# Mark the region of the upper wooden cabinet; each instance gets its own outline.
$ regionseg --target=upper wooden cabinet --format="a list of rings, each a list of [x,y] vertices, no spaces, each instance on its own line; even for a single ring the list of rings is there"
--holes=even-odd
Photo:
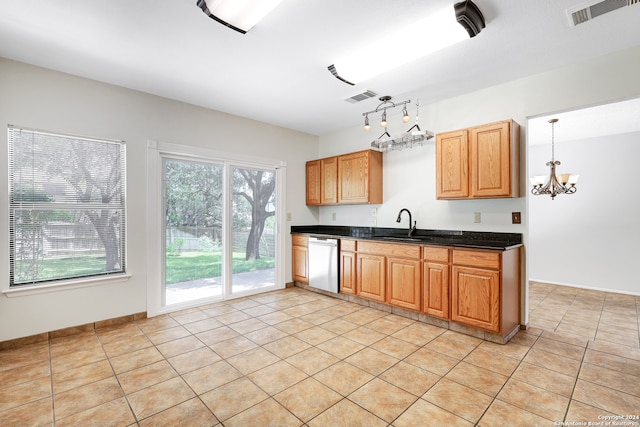
[[[306,163],[306,205],[317,205],[321,204],[321,177],[320,160],[314,160]]]
[[[463,130],[438,134],[436,138],[436,156],[437,190],[436,195],[438,199],[453,198],[465,198],[469,196],[468,172],[468,131]]]
[[[306,194],[307,205],[361,204],[382,204],[382,153],[371,150],[363,151],[307,162],[306,169]]]
[[[519,197],[519,125],[511,119],[476,127],[438,134],[436,138],[436,198],[443,199],[492,198]]]
[[[337,192],[338,188],[337,182],[338,172],[338,161],[337,157],[331,157],[331,158],[320,159],[321,181],[320,191],[321,197],[321,204],[336,204],[338,200]]]
[[[363,151],[344,155],[338,157],[338,203],[343,204],[382,204],[382,153],[370,150]]]

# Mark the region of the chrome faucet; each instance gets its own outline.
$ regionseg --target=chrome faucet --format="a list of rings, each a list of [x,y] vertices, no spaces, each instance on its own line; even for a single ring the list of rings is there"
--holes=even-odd
[[[399,223],[401,222],[401,216],[403,211],[407,212],[409,216],[409,228],[408,237],[412,237],[416,230],[416,225],[417,221],[414,221],[412,227],[412,217],[411,213],[408,209],[404,208],[399,211],[399,213],[396,222]]]

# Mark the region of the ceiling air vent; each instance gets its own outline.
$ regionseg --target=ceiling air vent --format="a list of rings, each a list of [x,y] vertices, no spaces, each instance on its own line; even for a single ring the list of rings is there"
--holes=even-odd
[[[640,3],[640,0],[611,0],[597,1],[598,0],[582,4],[567,10],[571,26],[575,26],[583,23],[617,9],[634,4]]]
[[[362,92],[357,94],[346,99],[344,100],[350,103],[356,103],[373,97],[377,95],[375,92],[369,90],[365,90]]]

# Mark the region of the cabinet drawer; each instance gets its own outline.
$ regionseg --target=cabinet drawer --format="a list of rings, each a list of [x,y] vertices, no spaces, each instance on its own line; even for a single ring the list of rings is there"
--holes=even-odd
[[[358,241],[357,245],[359,253],[368,253],[405,258],[416,259],[420,260],[420,246],[408,244],[395,244],[372,241]]]
[[[425,246],[423,249],[423,259],[432,261],[436,261],[448,263],[449,261],[449,249],[447,248],[429,246]]]
[[[340,242],[341,251],[347,251],[354,252],[356,249],[356,242],[355,240],[341,239]]]
[[[500,269],[500,253],[495,251],[481,251],[467,250],[453,249],[453,265],[461,265],[495,269]]]
[[[305,235],[292,234],[292,245],[298,246],[302,246],[307,247],[308,245],[308,237]]]

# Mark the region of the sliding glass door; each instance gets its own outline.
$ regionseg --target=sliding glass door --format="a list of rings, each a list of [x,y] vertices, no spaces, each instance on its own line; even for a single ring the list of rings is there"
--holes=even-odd
[[[236,294],[275,285],[276,247],[276,171],[236,166],[231,166],[232,193],[231,214],[231,242],[232,248],[231,271],[232,269],[230,292]]]
[[[162,210],[163,214],[162,235],[162,278],[161,307],[173,306],[178,307],[192,305],[194,301],[220,299],[256,292],[276,285],[277,246],[277,173],[276,169],[263,168],[244,165],[164,155],[162,159]]]
[[[224,168],[223,164],[201,162],[165,157],[163,163],[164,261],[164,281],[163,304],[165,306],[218,296],[222,298],[224,285],[223,278],[223,174]]]

